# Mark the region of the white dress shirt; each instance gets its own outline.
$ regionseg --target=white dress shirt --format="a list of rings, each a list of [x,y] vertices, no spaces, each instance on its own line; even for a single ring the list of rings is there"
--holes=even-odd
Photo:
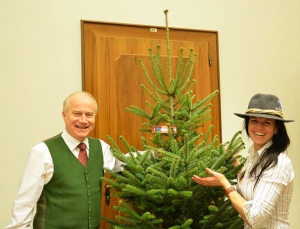
[[[243,170],[238,177],[238,182],[243,177],[242,183],[238,185],[238,187],[243,197],[247,200],[244,206],[244,212],[247,219],[252,226],[252,228],[277,229],[290,229],[288,218],[289,208],[292,196],[293,188],[294,171],[293,170],[291,161],[286,154],[286,152],[281,153],[278,157],[278,162],[276,166],[263,172],[254,189],[256,179],[249,176],[249,174],[253,166],[257,161],[264,150],[272,144],[272,140],[262,148],[258,151],[254,153],[254,148],[252,145],[249,150],[249,156],[246,162]],[[246,229],[251,228],[245,224]]]
[[[48,148],[43,141],[32,148],[29,153],[26,164],[20,182],[18,192],[13,204],[11,219],[11,223],[6,228],[16,228],[14,229],[30,228],[31,223],[35,206],[41,195],[44,185],[48,183],[51,180],[54,170],[52,158]],[[102,147],[104,167],[117,172],[121,170],[121,163],[113,155],[108,144],[99,139]],[[80,142],[72,137],[64,130],[61,135],[65,142],[76,158],[78,158],[79,152],[79,148],[77,147]],[[87,147],[87,153],[89,156],[89,143],[87,137],[83,142]]]

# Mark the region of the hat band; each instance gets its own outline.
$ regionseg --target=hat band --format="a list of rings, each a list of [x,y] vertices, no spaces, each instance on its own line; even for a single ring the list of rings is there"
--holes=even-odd
[[[246,112],[247,113],[254,113],[265,114],[276,115],[281,117],[282,119],[283,117],[283,113],[281,111],[271,110],[263,110],[255,108],[251,109],[247,109]]]

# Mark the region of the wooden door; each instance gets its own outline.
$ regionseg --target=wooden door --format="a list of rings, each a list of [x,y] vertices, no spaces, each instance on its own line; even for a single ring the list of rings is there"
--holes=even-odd
[[[166,49],[166,32],[164,27],[118,24],[100,22],[82,21],[82,89],[92,94],[98,102],[99,112],[96,118],[96,126],[91,135],[107,141],[106,135],[111,136],[126,153],[125,147],[121,143],[119,139],[120,135],[124,136],[134,148],[141,149],[141,136],[145,136],[148,140],[152,135],[138,132],[145,120],[129,112],[124,109],[133,105],[149,110],[150,108],[146,106],[145,101],[153,102],[140,86],[147,83],[138,59],[142,58],[150,74],[151,72],[148,49],[150,46],[155,54],[158,43],[161,47],[162,61],[167,72]],[[196,96],[196,101],[204,98],[212,92],[219,89],[219,77],[217,32],[170,28],[170,41],[172,61],[172,72],[176,72],[177,59],[180,47],[184,47],[184,56],[188,56],[190,48],[193,47],[194,51],[197,55],[195,63],[194,74],[197,83],[194,89]],[[202,130],[205,132],[211,124],[214,125],[212,136],[217,135],[221,138],[220,97],[218,96],[212,100],[213,106],[212,120],[206,123]],[[102,199],[102,215],[114,219],[116,213],[112,207],[117,204],[117,199],[112,197],[110,206],[106,206],[104,198]],[[107,228],[106,222],[102,222],[101,227]]]

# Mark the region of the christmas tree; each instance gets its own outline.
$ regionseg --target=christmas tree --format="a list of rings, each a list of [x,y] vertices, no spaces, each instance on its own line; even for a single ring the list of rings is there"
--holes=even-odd
[[[166,33],[168,68],[168,76],[165,77],[162,69],[160,51],[160,45],[157,46],[157,53],[153,55],[152,48],[149,49],[150,59],[154,80],[149,74],[142,60],[139,60],[144,73],[152,88],[143,87],[153,100],[154,104],[147,102],[153,112],[148,113],[144,110],[133,105],[126,110],[148,120],[140,131],[153,133],[153,137],[149,139],[141,138],[143,145],[143,151],[138,150],[128,142],[124,137],[120,136],[121,140],[125,144],[128,154],[124,155],[119,147],[112,138],[108,137],[112,145],[113,154],[124,163],[124,171],[116,173],[106,168],[106,172],[110,174],[110,178],[103,178],[116,191],[114,195],[120,198],[120,205],[113,208],[118,211],[123,213],[114,220],[105,218],[114,229],[130,229],[134,228],[147,229],[165,228],[174,229],[181,229],[195,228],[200,229],[223,228],[243,228],[243,221],[226,197],[222,188],[218,187],[207,187],[196,184],[191,179],[194,174],[203,177],[208,175],[205,171],[206,167],[222,173],[234,184],[236,175],[243,165],[246,159],[237,154],[245,147],[238,131],[233,137],[231,141],[221,144],[219,142],[218,136],[214,136],[212,141],[209,141],[213,126],[205,133],[198,133],[203,123],[211,119],[210,100],[218,94],[218,90],[212,93],[202,100],[194,101],[193,86],[196,82],[192,77],[195,55],[191,47],[187,61],[183,62],[183,49],[180,49],[176,74],[172,77],[168,20],[166,9],[165,13],[166,21]],[[240,165],[234,167],[233,163],[239,157]]]

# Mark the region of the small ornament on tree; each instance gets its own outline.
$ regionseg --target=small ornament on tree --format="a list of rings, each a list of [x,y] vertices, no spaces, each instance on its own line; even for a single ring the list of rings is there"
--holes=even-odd
[[[107,169],[106,172],[110,174],[110,178],[102,178],[116,190],[115,195],[121,199],[119,206],[114,206],[115,210],[122,212],[122,216],[117,216],[116,220],[106,219],[114,229],[159,229],[163,228],[174,229],[184,229],[243,228],[243,221],[232,206],[223,189],[218,187],[207,187],[196,184],[192,180],[192,175],[208,176],[204,169],[209,168],[221,172],[234,183],[236,175],[246,160],[237,154],[245,147],[238,131],[233,137],[231,141],[223,144],[218,144],[218,136],[214,136],[209,143],[209,139],[213,126],[205,133],[198,133],[201,126],[206,121],[211,119],[211,105],[206,103],[217,95],[218,91],[212,93],[202,100],[193,102],[194,97],[192,89],[196,81],[192,78],[195,56],[191,47],[188,59],[183,68],[183,49],[180,49],[176,74],[173,76],[171,70],[171,63],[168,18],[167,19],[168,10],[164,11],[166,19],[166,33],[168,68],[168,77],[164,76],[162,69],[159,44],[157,48],[157,54],[153,55],[151,47],[149,51],[152,70],[155,77],[155,81],[150,77],[143,61],[139,60],[145,76],[152,88],[143,87],[156,104],[146,103],[153,109],[150,114],[138,107],[132,106],[126,110],[149,120],[140,131],[153,133],[153,138],[149,139],[141,138],[143,145],[143,151],[139,151],[129,144],[124,137],[120,137],[129,153],[125,156],[113,139],[107,136],[111,142],[114,155],[124,163],[124,169],[120,174]],[[232,163],[239,159],[241,163],[234,167]]]

